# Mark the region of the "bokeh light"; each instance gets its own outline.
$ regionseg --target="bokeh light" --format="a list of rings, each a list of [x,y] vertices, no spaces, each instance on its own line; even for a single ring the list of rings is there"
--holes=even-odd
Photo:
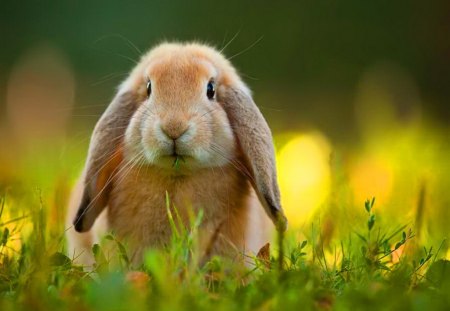
[[[296,227],[305,222],[317,208],[323,204],[330,190],[330,167],[329,163],[330,151],[330,145],[325,137],[318,133],[298,134],[292,139],[279,151],[277,159],[282,202],[291,226]]]
[[[61,136],[65,133],[74,101],[75,93],[75,78],[70,65],[63,52],[58,49],[47,44],[39,44],[26,51],[15,63],[8,80],[6,98],[6,104],[9,130],[13,132],[15,139],[21,141],[44,140]]]
[[[372,197],[376,197],[377,202],[377,206],[382,205],[388,201],[392,192],[394,183],[394,172],[391,164],[388,159],[380,157],[367,156],[356,161],[355,162],[351,169],[350,178],[350,184],[352,188],[354,197],[357,205],[362,206],[365,200]]]

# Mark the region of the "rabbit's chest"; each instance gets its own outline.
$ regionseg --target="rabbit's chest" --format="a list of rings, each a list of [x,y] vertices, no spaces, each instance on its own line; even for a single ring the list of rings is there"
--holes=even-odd
[[[172,232],[169,220],[168,207],[175,218],[178,214],[181,221],[185,226],[189,226],[189,219],[201,210],[203,211],[203,218],[202,227],[206,233],[213,232],[220,227],[221,233],[234,243],[245,235],[247,216],[246,198],[249,192],[249,184],[241,175],[232,168],[223,168],[215,171],[211,170],[197,176],[184,178],[174,178],[165,176],[153,171],[133,170],[117,178],[114,184],[108,207],[108,220],[110,228],[120,237],[128,240],[136,246],[137,252],[146,247],[159,246],[169,242]]]

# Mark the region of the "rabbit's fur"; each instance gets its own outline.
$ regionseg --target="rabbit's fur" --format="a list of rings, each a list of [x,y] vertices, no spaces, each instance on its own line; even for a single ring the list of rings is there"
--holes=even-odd
[[[163,245],[168,242],[171,234],[166,204],[166,194],[184,222],[188,223],[190,214],[203,210],[204,216],[200,231],[201,245],[212,246],[213,253],[233,256],[241,252],[256,252],[267,241],[270,228],[269,218],[280,231],[286,228],[286,220],[280,204],[271,133],[262,115],[252,100],[250,92],[227,59],[214,49],[200,44],[165,44],[155,48],[145,55],[120,87],[116,96],[97,124],[93,134],[84,171],[72,195],[67,221],[74,226],[68,230],[69,253],[82,264],[91,265],[93,260],[90,248],[99,236],[95,233],[101,227],[114,230],[118,237],[128,242],[134,263],[140,263],[145,248]],[[214,96],[207,95],[206,89],[212,85],[216,88]]]

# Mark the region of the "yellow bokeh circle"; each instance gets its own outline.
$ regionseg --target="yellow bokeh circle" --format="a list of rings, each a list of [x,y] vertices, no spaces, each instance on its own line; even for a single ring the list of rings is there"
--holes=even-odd
[[[330,145],[325,137],[318,133],[298,134],[286,144],[279,152],[277,156],[277,163],[282,204],[284,208],[291,227],[297,227],[304,223],[319,206],[324,203],[330,189],[330,166],[329,162],[330,154]]]

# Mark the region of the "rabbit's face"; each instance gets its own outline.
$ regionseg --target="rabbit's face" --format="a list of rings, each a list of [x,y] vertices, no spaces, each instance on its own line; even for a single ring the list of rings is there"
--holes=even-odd
[[[159,54],[155,52],[145,57],[133,73],[136,78],[133,82],[133,87],[141,99],[139,106],[132,118],[126,132],[125,139],[125,154],[129,161],[135,161],[152,165],[177,172],[187,172],[193,169],[222,166],[234,158],[236,145],[232,129],[226,113],[217,100],[217,91],[219,84],[224,80],[218,69],[210,59],[187,48],[180,48],[172,50],[166,48],[165,52]]]
[[[113,100],[96,125],[91,141],[85,172],[83,194],[73,223],[77,232],[86,232],[91,229],[96,219],[107,205],[113,185],[110,180],[125,168],[144,165],[156,167],[173,175],[186,175],[197,169],[218,167],[229,163],[250,182],[267,214],[280,231],[285,231],[287,224],[280,201],[271,131],[251,96],[250,92],[228,60],[218,51],[210,47],[196,43],[178,44],[163,43],[144,56],[121,86]],[[207,179],[203,185],[214,187]]]

